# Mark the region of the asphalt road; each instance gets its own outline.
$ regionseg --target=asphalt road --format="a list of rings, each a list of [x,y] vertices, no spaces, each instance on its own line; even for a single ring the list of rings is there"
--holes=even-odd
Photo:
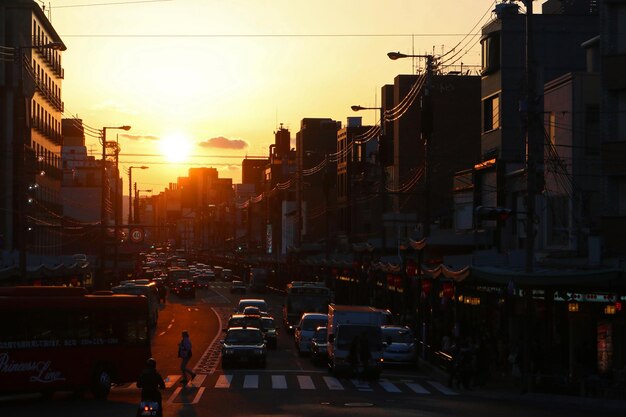
[[[476,393],[451,390],[423,370],[400,368],[386,369],[380,381],[363,381],[347,378],[335,378],[323,368],[313,366],[308,357],[299,357],[292,339],[281,326],[277,349],[268,351],[267,369],[249,369],[245,367],[222,370],[219,355],[224,320],[232,311],[240,296],[230,294],[226,284],[216,283],[211,290],[199,290],[195,300],[181,300],[172,295],[161,309],[158,326],[153,336],[153,355],[157,360],[159,370],[166,379],[167,388],[163,393],[165,416],[190,417],[287,416],[352,416],[356,413],[362,417],[443,416],[504,416],[508,417],[527,416],[588,416],[598,412],[592,406],[583,407],[551,401],[529,401],[522,396],[518,398],[490,396],[488,392]],[[108,401],[100,402],[88,397],[77,399],[70,393],[57,393],[50,399],[40,399],[32,396],[0,401],[0,416],[5,417],[87,417],[134,416],[139,399],[139,390],[131,384],[112,389]],[[194,355],[190,363],[199,375],[186,387],[181,384],[177,346],[183,330],[189,331],[194,348]],[[274,294],[260,295],[268,301],[278,322],[282,324],[281,313],[282,298]],[[602,416],[624,416],[624,410],[602,410]]]

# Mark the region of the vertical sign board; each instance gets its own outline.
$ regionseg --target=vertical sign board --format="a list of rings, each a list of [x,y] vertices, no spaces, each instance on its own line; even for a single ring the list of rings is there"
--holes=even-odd
[[[612,323],[604,322],[599,322],[597,329],[597,359],[598,373],[603,374],[609,372],[612,367],[613,344],[612,341]]]

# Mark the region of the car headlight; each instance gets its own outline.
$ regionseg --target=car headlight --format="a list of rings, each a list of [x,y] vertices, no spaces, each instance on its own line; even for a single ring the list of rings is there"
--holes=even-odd
[[[224,355],[233,355],[234,353],[234,349],[224,349],[223,352]]]

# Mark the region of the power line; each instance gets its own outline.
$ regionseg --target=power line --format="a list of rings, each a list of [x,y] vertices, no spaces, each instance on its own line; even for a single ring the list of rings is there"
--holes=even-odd
[[[174,0],[137,0],[133,1],[112,2],[106,3],[84,4],[70,5],[60,6],[56,6],[52,7],[53,10],[56,9],[70,8],[83,7],[101,6],[120,5],[139,4],[144,3],[170,2]]]
[[[65,38],[365,38],[369,37],[378,38],[386,37],[390,38],[409,37],[413,36],[424,37],[448,37],[467,36],[467,33],[434,33],[412,34],[394,34],[390,33],[384,34],[350,33],[342,34],[338,33],[330,34],[298,34],[292,33],[290,34],[62,34],[61,36]],[[476,33],[475,36],[481,35]]]

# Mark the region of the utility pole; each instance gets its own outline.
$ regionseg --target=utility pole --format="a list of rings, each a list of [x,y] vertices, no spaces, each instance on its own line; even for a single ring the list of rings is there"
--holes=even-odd
[[[101,289],[104,287],[99,287],[104,284],[106,250],[106,224],[107,220],[106,211],[107,180],[106,175],[106,126],[102,130],[102,149],[101,172],[101,207],[100,242],[100,267],[98,284],[94,283],[94,287],[97,289]]]
[[[525,268],[526,273],[532,273],[533,269],[535,234],[535,225],[534,223],[536,206],[535,202],[537,191],[537,159],[541,150],[540,146],[542,142],[539,142],[542,126],[538,117],[536,86],[536,79],[533,40],[533,25],[532,20],[533,9],[532,0],[522,0],[527,10],[526,17],[526,95],[525,99],[526,103],[526,137],[527,149],[526,162],[527,184],[527,211],[525,228],[526,236],[526,243],[525,247],[526,251]]]
[[[526,95],[525,99],[526,121],[525,120],[527,150],[526,161],[527,186],[526,219],[525,230],[526,234],[525,249],[526,254],[525,265],[525,272],[529,275],[534,272],[535,229],[537,182],[538,157],[541,153],[542,141],[538,140],[543,136],[543,127],[539,115],[539,111],[537,107],[536,80],[534,50],[533,21],[533,0],[522,0],[526,8]],[[532,299],[532,287],[527,285],[524,289],[524,303],[525,309],[523,359],[523,388],[528,391],[532,391],[532,381],[530,357],[531,353]],[[521,106],[523,112],[525,106]]]
[[[430,153],[433,122],[433,115],[431,91],[433,64],[433,55],[426,55],[426,75],[422,107],[422,135],[424,142],[424,194],[425,198],[424,205],[424,218],[423,237],[427,237],[430,235],[431,211],[431,181],[430,168],[431,162]]]

